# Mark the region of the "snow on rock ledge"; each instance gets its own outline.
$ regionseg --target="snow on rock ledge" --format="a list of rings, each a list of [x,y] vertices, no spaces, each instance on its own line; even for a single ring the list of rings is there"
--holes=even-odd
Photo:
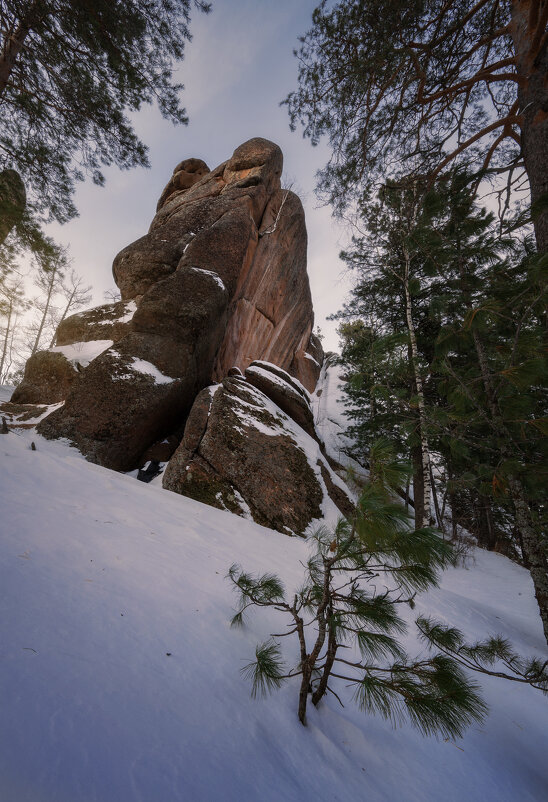
[[[284,402],[288,398],[281,391],[289,392],[293,388],[278,375],[269,383],[269,371],[259,367],[245,372],[247,380],[236,375],[228,377],[212,391],[208,387],[198,396],[187,421],[183,441],[168,464],[163,481],[165,488],[222,509],[228,509],[244,517],[251,516],[255,522],[287,534],[303,535],[312,524],[327,520],[334,523],[341,514],[350,515],[353,508],[353,500],[343,481],[332,471],[317,440],[293,419],[303,414],[301,406],[295,407],[299,415],[285,411],[265,393],[272,392]],[[255,383],[259,376],[261,380],[261,389]]]

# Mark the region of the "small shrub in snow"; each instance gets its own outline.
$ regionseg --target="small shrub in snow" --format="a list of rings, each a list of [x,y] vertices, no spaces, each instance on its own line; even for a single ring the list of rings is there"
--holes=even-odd
[[[252,695],[269,693],[290,678],[301,677],[297,715],[304,725],[309,697],[316,706],[329,691],[338,698],[332,680],[342,680],[354,686],[354,699],[362,710],[381,714],[395,723],[407,717],[425,735],[438,733],[445,737],[461,736],[466,726],[483,718],[487,710],[476,685],[462,667],[548,689],[547,662],[521,660],[501,637],[471,646],[466,644],[460,632],[423,617],[417,619],[420,636],[434,652],[410,660],[398,639],[408,628],[398,613],[399,604],[412,605],[415,594],[437,584],[438,573],[453,560],[451,547],[431,528],[412,530],[404,508],[393,502],[380,485],[369,485],[362,496],[353,521],[341,519],[333,532],[321,527],[310,540],[313,552],[307,564],[303,586],[288,601],[281,581],[271,573],[255,577],[233,564],[228,575],[239,593],[239,603],[232,625],[242,625],[246,611],[251,607],[271,607],[289,616],[289,630],[256,647],[255,659],[241,670],[252,682]],[[288,670],[284,664],[277,638],[296,635],[300,654],[298,665]],[[505,670],[497,670],[501,660]]]

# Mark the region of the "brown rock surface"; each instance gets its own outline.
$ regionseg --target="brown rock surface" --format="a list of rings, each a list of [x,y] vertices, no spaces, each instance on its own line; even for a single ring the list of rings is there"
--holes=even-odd
[[[211,172],[199,158],[181,161],[164,191],[148,234],[123,249],[114,260],[113,273],[124,301],[71,317],[59,328],[58,343],[108,338],[116,344],[92,361],[72,386],[64,406],[40,425],[40,431],[50,437],[66,437],[78,445],[87,457],[108,467],[125,470],[139,463],[150,446],[181,428],[198,392],[213,380],[223,378],[231,367],[247,368],[254,359],[266,359],[302,378],[310,390],[316,382],[305,361],[295,358],[308,347],[314,319],[306,270],[306,231],[301,203],[295,194],[279,189],[283,155],[277,145],[257,137],[236,148],[232,157]],[[294,398],[295,414],[309,432],[304,403]],[[132,299],[137,307],[130,321],[118,315]],[[143,371],[134,367],[139,360],[151,366]],[[155,371],[170,381],[154,379]]]
[[[264,396],[242,379],[232,377],[226,379],[212,397],[208,415],[204,416],[205,395],[201,397],[197,423],[192,412],[186,426],[194,432],[190,438],[186,436],[165,470],[163,484],[165,488],[222,508],[223,500],[217,497],[222,487],[221,497],[231,492],[236,499],[239,494],[248,506],[255,521],[286,533],[302,534],[311,520],[321,516],[321,489],[304,453],[296,444],[289,431],[284,430],[282,417],[276,418],[264,403]],[[192,450],[186,446],[196,442],[197,434],[203,426],[203,433],[196,448]]]
[[[219,508],[226,508],[243,515],[247,509],[256,522],[285,533],[302,535],[310,523],[322,516],[321,504],[325,494],[329,495],[344,513],[352,509],[352,503],[321,453],[319,445],[262,392],[243,378],[233,376],[223,380],[221,385],[204,389],[198,396],[187,421],[183,440],[165,470],[163,484],[165,488]],[[275,383],[271,382],[268,389],[273,390]]]
[[[276,364],[299,378],[309,391],[314,389],[319,373],[319,366],[315,377],[305,360],[303,372],[300,361],[295,362],[295,354],[306,349],[309,343],[313,324],[313,311],[306,267],[307,236],[303,209],[299,197],[287,190],[278,190],[270,200],[263,216],[256,252],[247,269],[241,272],[232,305],[226,332],[215,367],[215,378],[221,379],[232,365],[236,365],[243,370],[254,360],[262,360]]]
[[[179,425],[190,406],[188,400],[194,388],[195,378],[191,365],[187,363],[187,372],[180,364],[184,379],[158,375],[161,370],[147,359],[150,343],[136,339],[128,344],[126,338],[93,360],[84,372],[78,374],[64,406],[47,417],[37,427],[38,432],[49,438],[65,437],[75,444],[89,460],[119,470],[129,470],[136,466],[146,448]]]
[[[290,375],[270,364],[255,361],[245,371],[245,377],[247,381],[266,395],[284,412],[288,415],[308,434],[315,439],[317,438],[312,411],[308,394],[292,380]]]
[[[158,202],[156,211],[159,211],[173,194],[177,192],[184,192],[200,180],[202,176],[210,172],[206,163],[200,159],[191,158],[183,161],[175,167],[172,177],[164,189]]]
[[[87,342],[95,340],[111,340],[115,343],[129,332],[131,319],[136,307],[133,302],[119,301],[74,314],[68,317],[58,326],[55,341],[57,346],[81,342]]]
[[[26,363],[23,380],[12,394],[11,401],[16,404],[54,404],[65,399],[78,375],[74,367],[62,354],[48,351],[40,351],[31,356]]]

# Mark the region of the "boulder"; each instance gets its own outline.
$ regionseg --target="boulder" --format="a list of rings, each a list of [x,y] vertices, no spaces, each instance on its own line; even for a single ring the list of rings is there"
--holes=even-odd
[[[139,464],[141,456],[149,445],[164,438],[166,432],[175,430],[189,409],[194,390],[195,378],[191,365],[187,363],[187,371],[180,363],[180,372],[186,376],[182,379],[166,375],[151,360],[155,355],[149,352],[147,341],[126,343],[127,337],[95,359],[84,372],[79,373],[63,407],[54,412],[38,424],[37,431],[47,438],[65,437],[78,447],[88,460],[122,471],[130,470]]]
[[[268,396],[277,406],[297,423],[307,434],[316,439],[317,435],[314,426],[314,420],[309,397],[303,387],[293,380],[289,374],[273,365],[255,360],[245,371],[245,377],[248,382]]]
[[[28,359],[25,368],[23,380],[12,394],[11,401],[16,404],[54,404],[62,400],[67,396],[78,373],[70,362],[62,354],[48,351],[39,351]]]
[[[343,495],[345,509],[352,507],[352,501],[341,488],[342,483],[334,474],[321,453],[318,443],[302,429],[261,391],[240,376],[230,376],[218,385],[204,389],[197,397],[187,421],[182,442],[166,467],[162,487],[219,508],[250,516],[256,522],[287,534],[303,535],[312,522],[322,517],[322,504],[327,495],[340,503]],[[329,485],[337,490],[330,493],[323,475],[329,477]]]
[[[164,206],[168,199],[176,193],[184,192],[200,180],[202,176],[210,172],[206,163],[200,159],[195,158],[191,158],[183,161],[176,166],[170,180],[164,189],[158,202],[156,211],[158,211]]]
[[[80,342],[107,340],[116,342],[129,332],[131,320],[136,309],[134,301],[127,302],[119,301],[114,303],[107,304],[74,314],[64,319],[59,325],[56,332],[55,340],[57,347]]]

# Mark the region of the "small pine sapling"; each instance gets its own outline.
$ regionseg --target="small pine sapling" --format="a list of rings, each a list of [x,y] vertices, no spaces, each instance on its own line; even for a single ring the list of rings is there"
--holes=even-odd
[[[265,694],[277,688],[288,678],[301,676],[297,715],[304,726],[309,696],[316,706],[329,691],[340,701],[331,681],[336,678],[354,686],[354,699],[364,712],[378,713],[395,723],[407,718],[425,735],[438,733],[447,738],[460,737],[466,727],[486,716],[487,708],[464,668],[525,682],[546,691],[548,687],[547,663],[520,660],[505,641],[497,637],[473,646],[466,645],[460,632],[425,618],[416,620],[422,638],[435,653],[416,659],[410,659],[398,639],[408,628],[398,612],[398,604],[414,605],[415,594],[436,585],[439,572],[453,561],[451,547],[431,528],[412,530],[404,508],[392,500],[386,490],[378,483],[366,487],[352,521],[340,519],[333,532],[322,526],[309,540],[314,552],[307,563],[304,584],[288,602],[282,582],[273,573],[254,577],[233,564],[228,575],[238,593],[240,602],[231,624],[242,626],[246,611],[252,607],[270,607],[289,616],[288,630],[257,646],[255,659],[242,669],[244,676],[252,681],[252,696]],[[297,666],[288,670],[283,661],[277,637],[297,635],[300,656]],[[507,671],[495,671],[494,665],[502,659]],[[357,646],[360,658],[352,658],[352,645]]]

